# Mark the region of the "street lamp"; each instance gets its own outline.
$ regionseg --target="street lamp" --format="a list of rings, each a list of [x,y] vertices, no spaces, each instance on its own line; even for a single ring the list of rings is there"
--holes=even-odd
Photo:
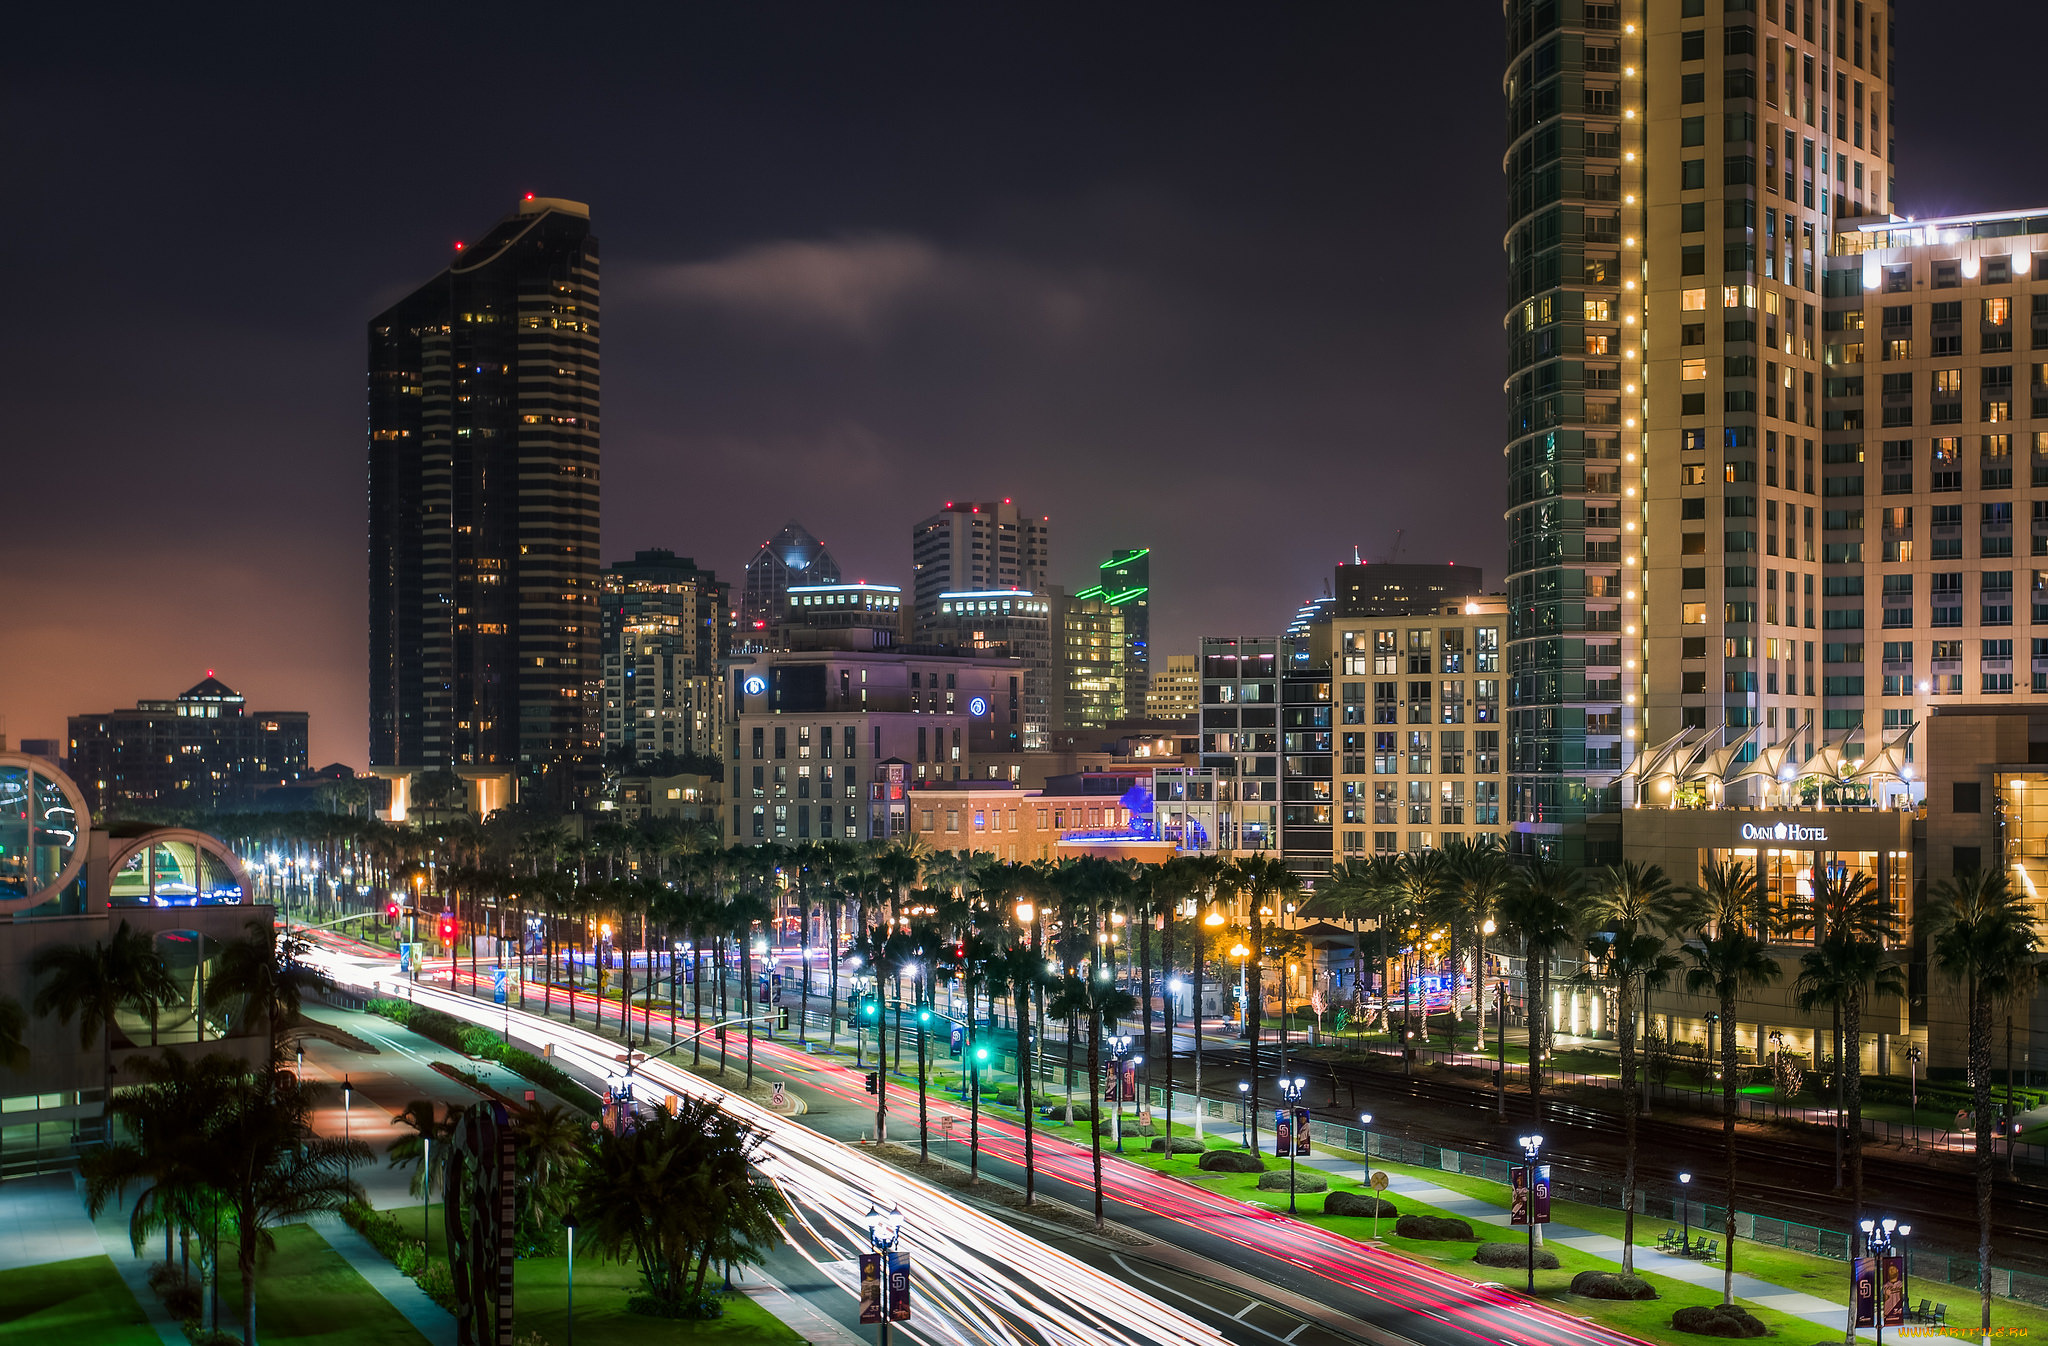
[[[1175,1005],[1186,984],[1176,976],[1166,983],[1168,994],[1165,1001],[1166,1037],[1167,1052],[1165,1073],[1163,1142],[1161,1146],[1163,1159],[1170,1161],[1172,1150],[1173,1059],[1175,1047]],[[1199,1056],[1199,1038],[1195,1047]]]
[[[1872,1290],[1873,1323],[1876,1329],[1879,1346],[1882,1342],[1882,1330],[1888,1314],[1885,1260],[1893,1251],[1894,1236],[1902,1231],[1910,1234],[1910,1225],[1901,1226],[1895,1218],[1886,1216],[1881,1219],[1863,1218],[1858,1223],[1864,1237],[1864,1252],[1874,1278]],[[1855,1263],[1852,1259],[1851,1330],[1856,1309]],[[1905,1286],[1902,1278],[1899,1303],[1903,1320]]]
[[[1241,1134],[1246,1148],[1250,1150],[1249,1132],[1252,1102],[1250,1098],[1250,1083],[1245,1080],[1240,1080],[1237,1085],[1241,1100]]]
[[[1922,1048],[1916,1043],[1908,1046],[1906,1055],[1909,1065],[1909,1086],[1911,1095],[1912,1123],[1915,1130],[1915,1142],[1917,1146],[1917,1069],[1923,1058]]]
[[[1296,1114],[1293,1106],[1301,1097],[1307,1082],[1304,1077],[1282,1078],[1278,1081],[1281,1094],[1289,1106],[1289,1143],[1288,1147],[1289,1167],[1289,1213],[1296,1212],[1295,1174],[1296,1170],[1296,1155],[1300,1149],[1299,1138],[1296,1132],[1300,1119]]]
[[[344,1139],[346,1148],[350,1138],[350,1114],[352,1103],[352,1084],[345,1073],[342,1092],[344,1097]],[[348,1156],[345,1149],[345,1176],[352,1178],[352,1157]]]
[[[1523,1194],[1525,1219],[1527,1230],[1527,1293],[1534,1294],[1534,1253],[1536,1233],[1536,1191],[1537,1163],[1544,1137],[1539,1134],[1529,1134],[1517,1138],[1527,1161]]]
[[[1114,1075],[1110,1092],[1114,1115],[1113,1127],[1116,1153],[1121,1153],[1121,1133],[1123,1066],[1126,1057],[1131,1056],[1132,1036],[1128,1034],[1113,1034],[1108,1039]]]
[[[1368,1161],[1368,1169],[1371,1156],[1370,1143],[1370,1128],[1373,1121],[1373,1114],[1366,1112],[1360,1114],[1360,1119],[1363,1130],[1363,1141],[1362,1150]]]
[[[573,1331],[574,1311],[573,1300],[574,1246],[578,1221],[575,1212],[565,1212],[560,1220],[567,1234],[567,1291],[566,1346],[573,1346]]]
[[[1680,1172],[1677,1177],[1681,1185],[1681,1198],[1680,1202],[1682,1221],[1682,1250],[1689,1252],[1690,1248],[1689,1231],[1689,1185],[1692,1175],[1688,1172]]]
[[[901,1211],[893,1207],[887,1213],[872,1204],[864,1222],[871,1246],[882,1260],[880,1319],[878,1323],[877,1346],[885,1346],[889,1339],[891,1284],[888,1263],[889,1255],[899,1241],[902,1224]]]
[[[1228,955],[1240,959],[1240,1023],[1248,1032],[1249,1020],[1248,993],[1248,956],[1251,950],[1240,942],[1233,945]]]

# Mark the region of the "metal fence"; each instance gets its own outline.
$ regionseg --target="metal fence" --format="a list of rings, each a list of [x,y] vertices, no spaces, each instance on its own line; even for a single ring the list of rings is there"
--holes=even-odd
[[[1313,1120],[1309,1134],[1325,1146],[1361,1153],[1397,1163],[1509,1185],[1514,1161],[1412,1141],[1355,1126]],[[1849,1233],[1737,1210],[1733,1219],[1737,1238],[1843,1261],[1851,1256]],[[1965,1288],[1974,1296],[1978,1285],[1978,1263],[1932,1251],[1908,1248],[1908,1275],[1917,1282]],[[1637,1190],[1636,1212],[1653,1220],[1685,1221],[1710,1235],[1726,1226],[1726,1208],[1700,1202],[1685,1202]],[[1557,1199],[1617,1211],[1624,1209],[1620,1184],[1553,1171],[1552,1192]],[[2048,1276],[1994,1267],[1990,1268],[1992,1294],[2048,1308]],[[1242,1129],[1246,1106],[1241,1100],[1200,1100],[1203,1115]],[[1187,1117],[1194,1098],[1176,1089],[1173,1100],[1173,1114]],[[1156,1107],[1166,1107],[1165,1089],[1151,1086],[1147,1099]]]

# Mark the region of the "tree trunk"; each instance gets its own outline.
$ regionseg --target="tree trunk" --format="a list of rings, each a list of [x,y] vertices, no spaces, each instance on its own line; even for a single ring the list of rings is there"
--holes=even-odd
[[[1101,1128],[1099,1116],[1099,1047],[1101,1035],[1101,1016],[1099,1012],[1090,1013],[1087,1065],[1090,1084],[1090,1114],[1089,1127],[1091,1134],[1095,1223],[1098,1231],[1104,1227],[1104,1206],[1102,1173]]]
[[[1974,981],[1970,987],[1969,1014],[1969,1060],[1972,1078],[1975,1143],[1974,1167],[1976,1208],[1979,1227],[1978,1268],[1980,1299],[1980,1328],[1988,1342],[1991,1323],[1990,1272],[1994,1151],[1991,1142],[1991,1096],[1990,1077],[1991,1045],[1991,1000]]]
[[[1152,1032],[1153,1015],[1151,993],[1153,983],[1151,971],[1151,918],[1149,914],[1140,916],[1139,946],[1141,985],[1139,991],[1142,1018],[1143,1046],[1142,1051],[1146,1060],[1150,1061],[1153,1055]]]
[[[1846,1141],[1848,1148],[1849,1179],[1852,1195],[1851,1230],[1860,1228],[1864,1203],[1864,1173],[1861,1128],[1860,1083],[1861,991],[1848,997],[1844,1006],[1844,1039],[1847,1053],[1842,1061],[1848,1114]]]
[[[800,966],[802,986],[801,991],[798,1041],[803,1044],[807,1042],[808,1009],[811,990],[811,906],[807,889],[800,891]]]
[[[1032,1100],[1032,1088],[1035,1073],[1031,1068],[1028,1038],[1030,981],[1019,981],[1015,987],[1016,1002],[1014,1014],[1018,1056],[1019,1104],[1024,1130],[1025,1200],[1027,1206],[1035,1204],[1034,1118]]]
[[[1623,1195],[1624,1232],[1622,1242],[1622,1264],[1624,1272],[1633,1274],[1633,1235],[1637,1192],[1638,1102],[1635,1090],[1635,1033],[1632,974],[1625,973],[1618,978],[1617,1037],[1620,1061],[1620,1078],[1625,1136]]]
[[[1259,1126],[1259,1052],[1261,1036],[1263,989],[1262,930],[1256,896],[1249,904],[1250,954],[1246,963],[1246,1024],[1249,1049],[1249,1089],[1247,1094],[1249,1151],[1254,1154],[1260,1153]]]
[[[1724,1275],[1724,1304],[1732,1304],[1736,1241],[1735,1232],[1736,1185],[1737,1181],[1736,1116],[1737,1091],[1735,1038],[1731,1029],[1736,1011],[1736,990],[1731,986],[1723,989],[1720,997],[1724,1159],[1724,1195],[1725,1206],[1723,1247]]]

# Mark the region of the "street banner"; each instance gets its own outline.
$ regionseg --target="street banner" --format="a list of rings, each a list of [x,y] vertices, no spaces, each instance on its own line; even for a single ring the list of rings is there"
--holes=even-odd
[[[1906,1320],[1905,1275],[1904,1256],[1895,1254],[1882,1256],[1879,1260],[1879,1302],[1885,1326],[1903,1326]]]
[[[908,1321],[911,1317],[911,1263],[906,1251],[892,1250],[888,1255],[888,1319],[894,1322]]]
[[[409,975],[412,969],[412,957],[413,945],[409,943],[400,943],[399,948],[399,970],[401,975]]]
[[[1529,1169],[1527,1165],[1512,1165],[1511,1170],[1511,1192],[1510,1225],[1528,1225],[1529,1221]]]
[[[1546,1163],[1536,1166],[1533,1204],[1536,1224],[1546,1224],[1551,1222],[1551,1166]]]
[[[1298,1106],[1293,1113],[1294,1155],[1305,1156],[1311,1154],[1310,1145],[1309,1110]]]
[[[1119,1097],[1125,1100],[1136,1100],[1138,1096],[1137,1081],[1138,1064],[1135,1060],[1122,1063],[1121,1072],[1122,1077]]]
[[[882,1256],[876,1253],[860,1254],[860,1277],[861,1283],[859,1321],[863,1324],[879,1324],[885,1320],[884,1288],[882,1276]]]
[[[949,1041],[949,1053],[952,1058],[959,1059],[962,1055],[964,1040],[964,1032],[961,1026],[955,1025],[950,1028]]]
[[[1855,1326],[1859,1328],[1874,1327],[1875,1321],[1877,1258],[1869,1257],[1856,1257],[1853,1264],[1854,1306]]]
[[[1287,1154],[1293,1149],[1294,1141],[1293,1120],[1290,1110],[1285,1108],[1275,1110],[1275,1153],[1281,1155]]]
[[[508,1002],[508,974],[506,968],[500,966],[492,968],[493,992],[493,1003],[505,1006]]]

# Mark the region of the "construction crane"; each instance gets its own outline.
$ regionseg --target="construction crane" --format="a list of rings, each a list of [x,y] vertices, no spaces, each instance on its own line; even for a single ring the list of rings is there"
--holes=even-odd
[[[1396,563],[1402,550],[1405,528],[1396,530],[1391,543],[1383,558],[1383,564],[1391,564]]]

